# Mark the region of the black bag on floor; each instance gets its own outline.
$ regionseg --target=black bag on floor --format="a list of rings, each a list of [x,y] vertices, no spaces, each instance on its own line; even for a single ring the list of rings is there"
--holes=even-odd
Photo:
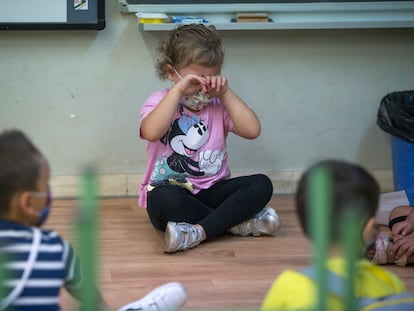
[[[402,91],[390,93],[383,97],[380,103],[377,116],[377,125],[384,131],[390,134],[410,142],[414,142],[414,90]]]

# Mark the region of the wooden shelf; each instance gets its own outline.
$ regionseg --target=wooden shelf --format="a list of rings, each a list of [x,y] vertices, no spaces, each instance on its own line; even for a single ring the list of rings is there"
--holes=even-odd
[[[219,30],[271,30],[294,29],[352,29],[375,28],[414,28],[414,21],[360,21],[358,22],[354,21],[350,22],[340,21],[335,22],[292,22],[278,23],[270,22],[262,23],[264,22],[238,23],[234,22],[224,23],[214,23],[213,25]],[[162,24],[139,24],[137,28],[141,31],[168,31],[180,24],[167,23]]]

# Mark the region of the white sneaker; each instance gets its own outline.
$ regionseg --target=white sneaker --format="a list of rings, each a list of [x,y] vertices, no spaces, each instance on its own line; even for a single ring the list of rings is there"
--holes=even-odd
[[[177,282],[170,282],[156,288],[139,300],[124,306],[117,311],[174,311],[179,310],[183,307],[187,300],[188,296],[186,291],[183,285]]]
[[[238,225],[234,226],[227,231],[235,235],[244,236],[252,235],[255,236],[270,235],[274,235],[280,228],[281,223],[279,218],[277,214],[273,208],[269,207],[266,207],[252,218]]]
[[[197,226],[188,223],[182,222],[177,223],[169,221],[167,225],[164,238],[164,252],[169,252],[184,251],[190,248],[192,248],[200,244],[202,240],[202,230]]]

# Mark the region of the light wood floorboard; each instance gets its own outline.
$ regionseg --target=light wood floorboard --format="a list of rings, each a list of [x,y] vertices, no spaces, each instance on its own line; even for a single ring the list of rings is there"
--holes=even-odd
[[[303,236],[294,212],[292,195],[277,195],[272,198],[270,205],[275,208],[281,218],[282,228],[275,237],[241,237],[226,235],[187,251],[170,254],[163,253],[163,233],[153,228],[144,209],[137,207],[137,198],[109,199],[99,200],[99,263],[100,287],[107,303],[112,307],[116,308],[140,298],[157,286],[169,281],[178,281],[184,284],[190,297],[184,309],[209,309],[222,310],[226,309],[251,310],[258,309],[268,289],[278,274],[283,270],[288,268],[297,269],[311,263],[311,250],[308,242]],[[74,229],[79,202],[75,200],[56,200],[50,218],[45,227],[52,228],[73,243],[76,249],[76,237]],[[414,276],[412,267],[404,268],[391,265],[387,267],[401,277],[406,283],[409,290],[414,291]],[[66,310],[75,310],[73,301],[66,292],[62,292],[62,307]]]

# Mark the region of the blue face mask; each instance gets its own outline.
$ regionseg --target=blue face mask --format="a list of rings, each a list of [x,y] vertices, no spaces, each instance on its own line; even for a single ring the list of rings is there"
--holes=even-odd
[[[32,195],[40,197],[44,197],[46,198],[46,202],[45,206],[42,211],[38,213],[39,220],[36,226],[39,227],[43,225],[47,219],[50,213],[52,200],[50,190],[47,190],[49,191],[45,193],[43,192],[32,192]]]
[[[39,218],[39,222],[37,223],[37,227],[39,227],[43,225],[46,221],[50,213],[51,208],[51,204],[49,204],[38,214]]]

